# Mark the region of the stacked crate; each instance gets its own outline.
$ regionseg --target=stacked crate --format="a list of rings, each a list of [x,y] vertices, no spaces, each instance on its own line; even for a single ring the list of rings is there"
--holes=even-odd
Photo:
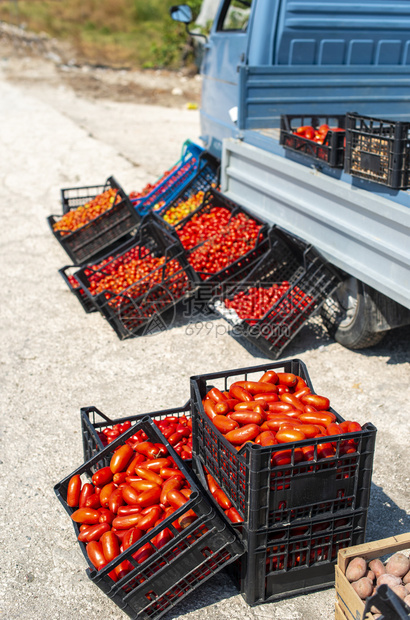
[[[300,360],[290,360],[286,362],[191,377],[191,400],[193,423],[193,468],[199,472],[203,467],[213,476],[244,519],[241,526],[242,538],[247,551],[234,566],[234,578],[246,602],[251,605],[277,600],[292,595],[305,594],[334,584],[334,566],[339,550],[364,541],[368,510],[376,431],[372,424],[365,424],[360,432],[332,437],[331,441],[336,447],[336,455],[330,458],[320,458],[316,449],[324,438],[307,439],[298,442],[262,447],[252,443],[246,444],[239,451],[222,436],[205,413],[201,402],[213,386],[225,392],[234,381],[255,381],[267,370],[297,374],[304,379],[313,392],[313,388],[305,366]],[[305,445],[314,446],[315,455],[312,461],[297,461],[296,450]],[[284,450],[288,450],[288,463],[276,466],[271,465],[272,455]],[[341,447],[348,437],[355,440],[356,449],[355,453],[343,454]],[[340,423],[343,419],[331,409]]]

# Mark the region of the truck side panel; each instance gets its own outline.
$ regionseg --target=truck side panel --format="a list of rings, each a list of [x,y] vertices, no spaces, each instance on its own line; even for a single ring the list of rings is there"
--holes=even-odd
[[[295,67],[241,66],[239,76],[238,129],[270,128],[279,126],[281,114],[305,114],[342,115],[351,112],[393,120],[409,120],[410,100],[410,67],[396,66],[383,67],[343,66],[338,67],[318,66]]]
[[[406,307],[410,309],[410,208],[381,197],[327,176],[317,171],[237,140],[229,139],[223,142],[221,190],[224,194],[272,224],[276,224],[312,244],[333,264]]]

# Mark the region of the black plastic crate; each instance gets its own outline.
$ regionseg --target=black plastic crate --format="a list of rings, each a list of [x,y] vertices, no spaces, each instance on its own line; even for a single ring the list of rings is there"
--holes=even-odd
[[[78,300],[86,313],[96,312],[97,308],[93,302],[86,294],[77,281],[74,277],[74,273],[79,269],[79,266],[66,266],[60,269],[59,272],[70,291]]]
[[[410,123],[377,119],[348,112],[346,116],[346,146],[344,170],[353,176],[375,182],[394,189],[407,189],[409,184]]]
[[[102,431],[106,429],[125,422],[129,422],[133,425],[143,418],[147,415],[156,423],[158,421],[170,416],[178,418],[185,417],[191,419],[190,400],[183,407],[176,408],[134,415],[112,420],[97,408],[93,406],[85,407],[81,408],[80,412],[81,420],[81,428],[83,447],[84,461],[88,461],[108,445],[104,435]]]
[[[326,164],[330,167],[343,168],[344,162],[345,140],[345,131],[335,131],[331,128],[345,129],[345,116],[301,115],[282,115],[280,127],[280,144],[289,150],[306,155],[310,158],[322,163]],[[316,130],[323,124],[327,124],[330,128],[321,144],[297,134],[296,131],[299,127],[306,126],[311,126]]]
[[[264,447],[251,443],[245,444],[239,451],[218,431],[204,411],[202,401],[211,387],[217,387],[222,391],[229,390],[229,386],[237,380],[256,380],[267,370],[293,373],[305,380],[312,393],[314,392],[306,367],[301,360],[289,360],[260,366],[226,371],[191,377],[191,398],[193,429],[193,455],[200,458],[205,468],[212,474],[244,519],[246,527],[251,530],[279,527],[286,523],[293,523],[326,515],[330,517],[340,515],[347,511],[368,509],[376,433],[376,428],[370,423],[365,424],[360,432],[346,434],[323,438],[318,437],[297,442]],[[319,459],[318,446],[328,441],[335,446],[335,456]],[[290,463],[272,467],[271,460],[274,453],[287,449]],[[312,461],[299,461],[300,447],[314,446],[314,457]],[[353,453],[342,453],[347,438],[355,441],[357,450]],[[344,419],[333,410],[329,408],[340,423]]]
[[[180,238],[185,226],[198,216],[210,213],[214,207],[223,208],[230,212],[228,224],[222,231],[226,231],[236,217],[241,215],[255,222],[260,227],[256,239],[247,241],[248,250],[238,257],[229,252],[228,246],[217,251],[226,259],[226,266],[215,272],[192,268],[196,275],[196,279],[203,289],[210,293],[216,290],[221,283],[234,282],[240,281],[252,268],[264,253],[269,245],[268,233],[269,227],[264,221],[250,213],[245,209],[227,198],[215,189],[211,189],[206,192],[202,206],[193,213],[180,222],[174,227],[167,225],[164,221],[163,226],[169,230],[182,245]],[[193,253],[203,248],[212,250],[212,240],[216,240],[216,234],[206,238],[204,236],[199,243],[193,247],[185,248],[185,252],[188,261],[192,266],[192,257]]]
[[[279,528],[255,532],[249,531],[246,527],[242,527],[242,539],[247,548],[246,553],[226,569],[245,600],[250,606],[271,602],[298,595],[305,595],[326,588],[334,586],[335,578],[335,566],[339,549],[363,543],[365,537],[368,511],[356,510],[341,516],[334,515],[326,518],[309,519],[297,525],[285,524]]]
[[[80,542],[81,549],[88,564],[87,575],[94,583],[130,617],[136,619],[157,619],[167,612],[186,596],[231,562],[236,560],[243,552],[243,546],[234,530],[213,509],[194,474],[188,470],[173,449],[164,439],[151,419],[146,416],[114,442],[73,472],[54,487],[55,492],[67,513],[71,515],[75,509],[68,506],[66,501],[68,484],[73,475],[79,475],[86,479],[91,477],[93,471],[104,466],[106,459],[138,429],[145,432],[150,441],[163,443],[188,482],[192,493],[186,504],[162,521],[125,551],[99,571],[95,570],[88,558],[85,544]],[[188,527],[180,531],[172,524],[188,510],[192,510],[197,517]],[[126,559],[132,566],[132,570],[116,582],[108,575]],[[151,541],[167,528],[173,536],[164,546],[156,545]],[[145,560],[136,561],[133,556],[146,544],[151,544],[152,555]],[[78,537],[79,526],[73,521],[74,531]]]
[[[196,173],[193,177],[179,192],[172,200],[167,202],[163,207],[154,212],[161,222],[166,221],[168,225],[172,226],[184,221],[190,215],[202,206],[202,200],[201,204],[175,223],[167,221],[165,217],[171,213],[181,205],[199,192],[203,192],[204,196],[207,191],[211,188],[219,189],[219,161],[209,154],[205,152],[201,157],[201,165]]]
[[[310,245],[305,244],[287,235],[276,226],[270,230],[270,247],[248,275],[233,287],[230,283],[220,289],[211,303],[212,308],[232,325],[231,335],[241,337],[254,345],[272,359],[277,359],[309,319],[318,312],[325,301],[334,291],[341,280],[339,273]],[[250,308],[248,316],[238,316],[236,310],[230,306],[233,300],[240,302],[245,313],[244,304],[251,304],[250,300],[264,304],[265,310],[262,316],[255,318],[255,307]],[[279,287],[276,300],[269,307],[263,298],[274,287]],[[280,288],[284,282],[288,283],[284,288]]]
[[[135,231],[139,224],[141,219],[135,210],[129,198],[114,177],[110,177],[102,188],[102,191],[112,188],[116,190],[115,201],[119,195],[121,200],[114,202],[112,207],[100,215],[76,230],[65,234],[61,231],[55,231],[54,226],[63,216],[52,215],[48,217],[48,223],[54,235],[75,265],[81,265],[97,256],[105,249],[120,241],[127,235]],[[91,194],[100,187],[92,186],[88,188],[75,188],[62,190],[65,196],[65,204],[63,201],[63,211],[66,213],[102,193],[99,192],[93,196]]]
[[[240,537],[246,552],[226,569],[228,574],[249,606],[273,601],[300,594],[304,594],[333,586],[335,579],[335,566],[338,550],[364,542],[367,519],[367,510],[358,510],[328,517],[307,518],[295,525],[284,522],[278,527],[270,529],[262,528],[257,531],[251,531],[244,523],[235,523],[231,524]],[[215,501],[208,488],[204,467],[199,459],[194,457],[191,465],[215,510],[219,512],[222,518],[226,518],[223,510]]]
[[[183,300],[192,295],[197,287],[195,275],[187,260],[182,247],[148,215],[141,224],[133,239],[119,246],[116,251],[103,258],[97,265],[88,264],[76,272],[75,276],[82,288],[114,329],[120,339],[146,334],[165,329],[172,322],[176,306]],[[123,289],[118,293],[108,289],[93,296],[90,287],[93,278],[106,276],[114,268],[129,260],[130,253],[134,253],[138,258],[144,258],[148,253],[156,258],[163,258],[163,262],[154,268],[147,275]]]

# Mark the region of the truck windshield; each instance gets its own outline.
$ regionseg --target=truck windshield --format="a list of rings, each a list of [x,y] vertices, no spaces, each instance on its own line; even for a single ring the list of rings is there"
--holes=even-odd
[[[227,31],[238,31],[242,32],[246,31],[252,4],[252,0],[228,0],[225,4],[221,17],[218,30]]]

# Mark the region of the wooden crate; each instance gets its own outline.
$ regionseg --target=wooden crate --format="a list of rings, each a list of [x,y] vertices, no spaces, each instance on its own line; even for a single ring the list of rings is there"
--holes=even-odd
[[[335,620],[347,620],[347,618],[338,602],[336,600],[335,605]]]
[[[335,583],[337,604],[345,616],[336,616],[337,620],[344,617],[348,620],[362,620],[365,607],[365,601],[361,600],[351,586],[350,582],[345,577],[346,569],[349,561],[356,557],[361,556],[367,561],[410,548],[410,533],[406,533],[388,538],[366,543],[348,548],[339,550],[338,555],[338,560],[335,570]],[[366,620],[371,620],[375,617],[369,612],[366,616]]]

